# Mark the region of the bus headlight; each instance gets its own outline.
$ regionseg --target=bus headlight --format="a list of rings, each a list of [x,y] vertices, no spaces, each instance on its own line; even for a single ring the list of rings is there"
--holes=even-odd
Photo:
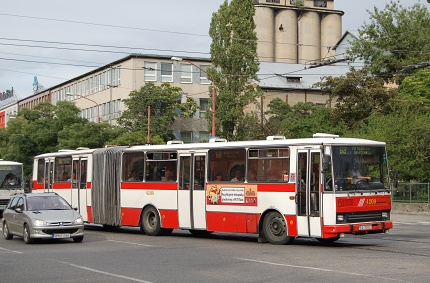
[[[381,213],[382,219],[388,219],[389,217],[389,216],[388,212],[383,212]]]
[[[340,214],[338,214],[337,217],[337,222],[344,222],[344,215]]]

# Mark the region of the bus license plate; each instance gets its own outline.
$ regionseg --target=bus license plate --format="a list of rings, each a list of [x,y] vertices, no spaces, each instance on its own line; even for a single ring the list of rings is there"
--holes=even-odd
[[[70,234],[68,233],[65,233],[61,234],[53,234],[52,237],[56,239],[63,238],[70,238]]]
[[[359,226],[359,230],[371,230],[372,228],[372,226],[370,225],[365,225],[363,226]]]

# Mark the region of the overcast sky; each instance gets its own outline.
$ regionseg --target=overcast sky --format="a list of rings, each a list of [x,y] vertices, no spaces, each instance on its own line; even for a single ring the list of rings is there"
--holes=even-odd
[[[47,88],[58,84],[133,53],[199,57],[210,57],[209,48],[211,40],[208,34],[212,13],[217,11],[224,0],[171,0],[163,1],[133,0],[116,1],[108,0],[75,0],[71,1],[49,0],[34,1],[26,0],[16,0],[12,1],[3,1],[0,11],[0,92],[13,88],[20,99],[33,94],[32,87],[34,76],[37,76],[39,82]],[[375,5],[381,9],[391,0],[335,0],[335,9],[344,11],[342,30],[357,30],[365,21],[369,22],[367,10],[372,10]],[[419,2],[428,5],[425,0],[401,0],[403,6],[409,6]]]

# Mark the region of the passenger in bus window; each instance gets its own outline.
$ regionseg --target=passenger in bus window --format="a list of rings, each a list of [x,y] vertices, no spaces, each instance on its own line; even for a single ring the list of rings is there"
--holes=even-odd
[[[137,177],[136,176],[136,171],[134,170],[131,171],[131,175],[130,178],[126,181],[138,181]]]
[[[61,177],[60,181],[68,181],[69,180],[68,173],[65,171],[64,171]]]
[[[166,169],[165,174],[164,178],[163,176],[161,180],[164,181],[174,181],[173,174],[171,170],[167,170]]]
[[[273,182],[280,181],[281,178],[280,177],[278,170],[275,168],[271,168],[273,169],[269,169],[267,173],[267,181]]]
[[[222,173],[221,172],[217,172],[219,173],[216,173],[216,177],[215,181],[223,181],[222,177]]]
[[[232,179],[230,180],[233,182],[242,182],[243,180],[242,174],[240,170],[237,170],[235,173],[235,177]]]
[[[257,181],[257,172],[255,170],[251,170],[249,173],[248,177],[248,181],[253,182]]]

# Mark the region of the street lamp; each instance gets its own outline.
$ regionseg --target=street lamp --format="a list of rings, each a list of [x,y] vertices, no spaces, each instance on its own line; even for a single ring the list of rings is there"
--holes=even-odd
[[[67,96],[78,96],[78,97],[86,99],[94,103],[95,105],[96,103],[98,114],[98,123],[100,123],[100,105],[96,102],[95,101],[84,96],[78,94],[66,93]]]
[[[207,71],[188,60],[178,57],[172,57],[171,60],[174,61],[183,61],[188,63],[189,64],[194,66],[202,71],[208,75],[210,75],[212,83],[212,133],[212,137],[215,137],[216,133],[216,123],[215,121],[216,117],[215,113],[216,107],[216,87],[214,79],[212,75],[207,72]]]

